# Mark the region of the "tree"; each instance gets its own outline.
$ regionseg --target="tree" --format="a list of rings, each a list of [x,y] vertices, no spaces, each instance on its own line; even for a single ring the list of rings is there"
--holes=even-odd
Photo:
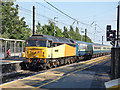
[[[49,21],[49,25],[45,26],[47,27],[48,35],[54,36],[54,21],[53,23],[50,19]]]
[[[27,27],[29,26],[25,24],[27,23],[24,21],[25,17],[23,17],[20,19],[18,15],[18,7],[20,6],[16,5],[17,6],[13,7],[14,3],[12,2],[2,2],[2,15],[1,19],[2,23],[1,33],[4,38],[19,39],[27,39],[30,34],[31,36],[31,29]]]
[[[93,43],[91,39],[87,36],[86,39],[87,37],[87,41],[85,42],[88,42]],[[85,35],[83,35],[82,40],[83,41],[85,41]]]
[[[41,29],[42,33],[43,34],[47,35],[48,33],[47,29],[47,25],[45,24],[46,25],[42,26],[42,31]]]
[[[63,36],[66,38],[69,38],[69,36],[67,28],[64,26]]]
[[[78,27],[76,27],[75,38],[75,40],[81,40],[81,35],[80,35]]]
[[[42,32],[40,34],[50,35],[53,36],[54,34],[54,21],[53,23],[50,19],[49,21],[49,25],[46,25],[46,23],[43,27],[42,25],[42,29],[39,29],[38,28],[40,28],[40,25],[37,25],[37,29],[38,32],[38,30]],[[62,31],[59,27],[55,26],[55,36],[62,37],[63,37]]]
[[[75,34],[74,30],[72,26],[70,26],[70,31],[69,29],[68,34],[70,39],[74,39],[75,41]]]
[[[55,26],[55,31],[56,29],[55,34],[56,32],[55,36],[60,37],[64,37],[64,34],[63,36],[62,31],[59,27]]]
[[[2,35],[0,33],[0,38],[2,38]]]
[[[43,34],[41,27],[41,25],[39,21],[38,24],[36,27],[37,27],[36,32],[36,34]]]

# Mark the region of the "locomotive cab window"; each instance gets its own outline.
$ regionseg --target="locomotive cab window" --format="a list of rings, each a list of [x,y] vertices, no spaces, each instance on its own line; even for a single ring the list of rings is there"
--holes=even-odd
[[[47,46],[48,48],[52,47],[52,41],[48,41]]]
[[[26,41],[26,46],[35,46],[42,47],[46,47],[46,41],[38,40],[30,40]]]

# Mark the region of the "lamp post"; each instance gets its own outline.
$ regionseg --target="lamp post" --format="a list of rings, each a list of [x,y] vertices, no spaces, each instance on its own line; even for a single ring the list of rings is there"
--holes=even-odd
[[[54,17],[54,37],[55,35],[55,19],[59,17]]]
[[[81,42],[83,37],[82,33],[84,33],[84,31],[81,31]]]
[[[102,46],[103,44],[103,40],[104,36],[102,36]]]

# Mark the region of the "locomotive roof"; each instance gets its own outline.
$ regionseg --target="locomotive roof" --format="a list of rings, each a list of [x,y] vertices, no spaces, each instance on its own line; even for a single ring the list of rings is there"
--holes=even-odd
[[[39,40],[37,39],[42,40],[46,40],[53,41],[53,43],[70,43],[74,44],[76,42],[74,40],[66,38],[58,37],[54,37],[54,36],[39,34],[41,35],[33,35],[33,36],[28,38],[27,40]]]

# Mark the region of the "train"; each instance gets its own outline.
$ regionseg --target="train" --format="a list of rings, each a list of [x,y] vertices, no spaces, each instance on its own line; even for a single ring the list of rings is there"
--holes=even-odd
[[[76,40],[68,39],[69,38],[55,37],[54,36],[39,34],[41,35],[33,35],[26,40],[25,49],[25,58],[26,58],[21,65],[23,68],[36,69],[38,69],[37,70],[41,68],[44,69],[55,67],[65,64],[68,64],[81,61],[81,60],[85,60],[90,59],[93,57],[97,57],[109,54],[111,53],[111,46],[98,44],[85,42]]]

